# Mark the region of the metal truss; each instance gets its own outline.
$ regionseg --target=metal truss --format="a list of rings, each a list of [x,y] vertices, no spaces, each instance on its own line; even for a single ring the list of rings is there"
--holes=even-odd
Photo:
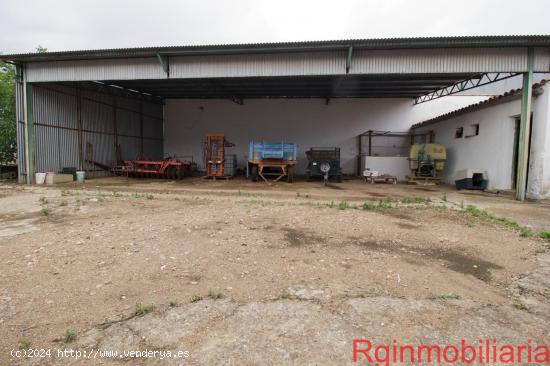
[[[420,96],[415,99],[415,104],[418,104],[454,94],[498,81],[510,78],[520,74],[516,73],[481,73],[483,74],[478,74],[469,79],[461,81],[430,93]]]

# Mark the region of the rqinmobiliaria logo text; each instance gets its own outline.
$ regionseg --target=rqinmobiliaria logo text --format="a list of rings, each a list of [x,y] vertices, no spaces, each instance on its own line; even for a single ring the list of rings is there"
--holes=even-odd
[[[371,365],[384,366],[403,364],[468,364],[499,364],[508,365],[529,363],[536,364],[549,364],[549,346],[544,344],[536,344],[530,340],[523,344],[511,344],[499,342],[495,339],[481,339],[474,343],[469,343],[464,340],[460,340],[459,344],[430,345],[426,344],[400,344],[395,339],[389,344],[377,344],[373,341],[366,339],[353,339],[353,362],[359,365]]]

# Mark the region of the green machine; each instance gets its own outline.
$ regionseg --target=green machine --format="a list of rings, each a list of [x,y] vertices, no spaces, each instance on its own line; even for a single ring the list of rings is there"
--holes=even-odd
[[[410,146],[408,159],[412,176],[411,178],[423,177],[428,178],[436,178],[439,172],[440,172],[444,169],[446,158],[446,149],[442,144],[434,143],[424,143],[420,144],[414,144]]]

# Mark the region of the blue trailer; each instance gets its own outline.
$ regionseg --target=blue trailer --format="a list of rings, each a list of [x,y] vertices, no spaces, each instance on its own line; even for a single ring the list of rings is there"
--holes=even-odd
[[[268,182],[266,176],[270,176],[275,177],[274,182],[278,181],[286,176],[289,183],[293,182],[293,170],[294,166],[297,162],[297,152],[298,148],[296,144],[283,142],[277,143],[251,141],[249,147],[249,154],[247,168],[247,175],[253,181],[258,181],[258,177],[262,178],[265,182]]]

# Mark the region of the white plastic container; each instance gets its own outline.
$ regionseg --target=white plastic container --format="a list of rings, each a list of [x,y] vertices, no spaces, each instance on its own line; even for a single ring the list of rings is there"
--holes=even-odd
[[[36,173],[35,174],[35,180],[36,184],[44,184],[46,177],[46,173],[40,172]]]
[[[76,179],[77,183],[84,183],[85,181],[85,171],[76,171]]]

